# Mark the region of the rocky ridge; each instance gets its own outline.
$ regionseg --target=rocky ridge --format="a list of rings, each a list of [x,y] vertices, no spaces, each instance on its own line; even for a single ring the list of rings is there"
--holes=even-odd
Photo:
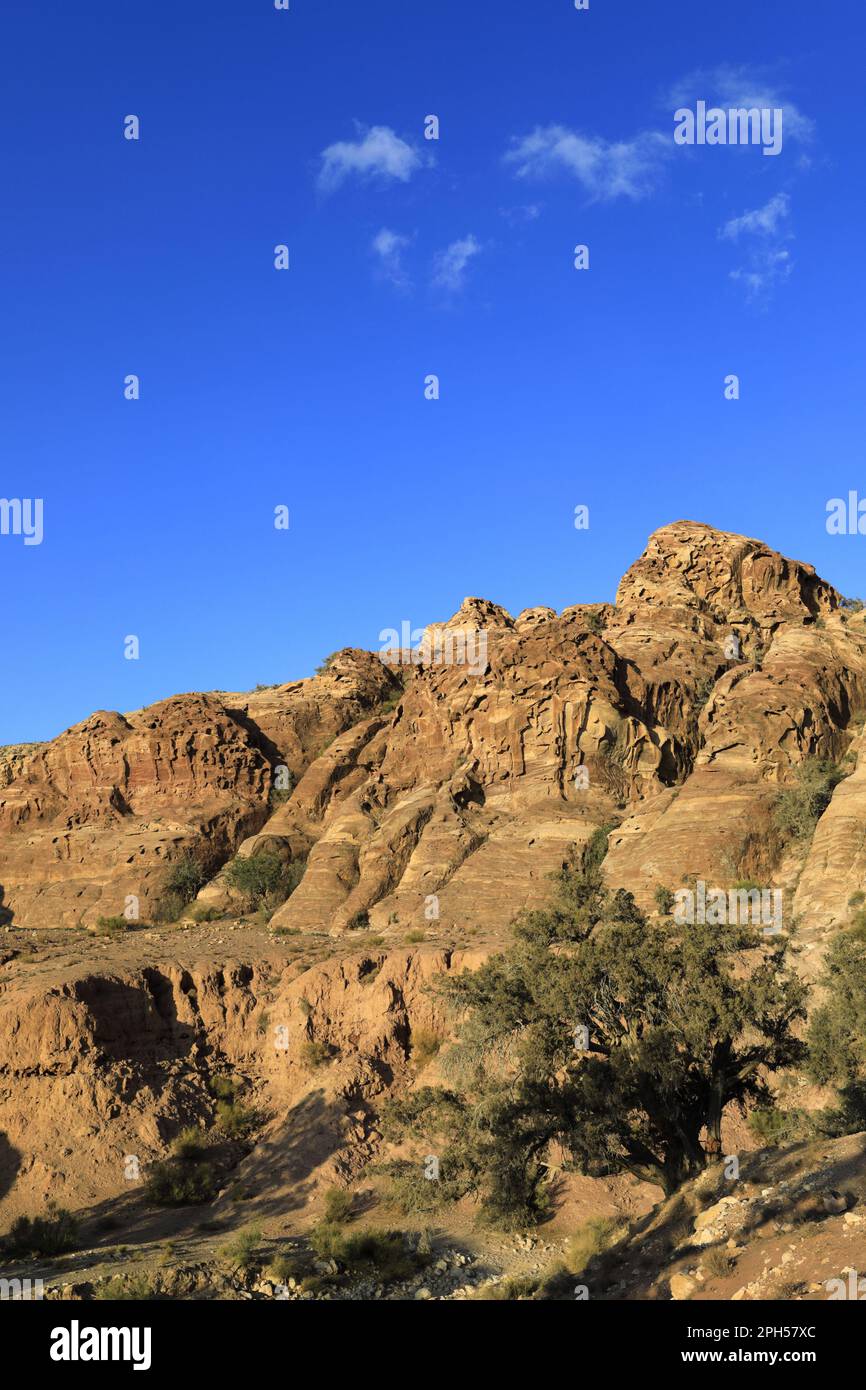
[[[182,695],[134,713],[99,712],[51,742],[0,750],[0,913],[0,1204],[4,1222],[56,1200],[88,1216],[127,1208],[144,1243],[166,1230],[142,1211],[123,1167],[131,1154],[147,1169],[185,1126],[214,1122],[213,1078],[230,1074],[257,1112],[255,1139],[234,1154],[212,1212],[227,1223],[241,1200],[245,1217],[269,1223],[288,1212],[303,1231],[326,1184],[352,1185],[382,1151],[376,1113],[385,1094],[419,1083],[415,1038],[449,1031],[429,986],[439,975],[476,963],[501,942],[518,911],[547,901],[549,877],[602,826],[612,827],[604,873],[653,911],[655,889],[703,881],[725,887],[747,879],[781,888],[800,969],[814,975],[825,942],[848,923],[866,875],[863,738],[866,643],[865,620],[807,565],[785,559],[757,541],[683,521],[659,530],[621,582],[615,604],[529,609],[515,617],[486,600],[468,599],[411,664],[352,649],[333,655],[314,678],[251,692]],[[265,926],[246,916],[224,871],[231,859],[263,852],[306,863],[300,884]],[[776,845],[771,827],[778,795],[817,759],[844,770],[810,841]],[[190,910],[209,908],[216,923],[157,925],[173,866],[191,856],[208,879]],[[575,1212],[611,1211],[640,1222],[653,1203],[650,1192],[587,1183],[574,1189]],[[502,1276],[476,1260],[469,1269],[442,1249],[447,1268],[394,1296],[467,1296],[476,1283]],[[446,634],[484,632],[483,662],[437,661]],[[101,916],[118,914],[132,895],[141,916],[121,938],[84,934]],[[693,1231],[680,1269],[686,1296],[702,1296],[699,1232]],[[177,1277],[205,1290],[215,1266],[212,1251]],[[728,1210],[718,1213],[713,1239],[740,1240]],[[247,1281],[234,1281],[236,1296],[276,1296]],[[743,1281],[744,1297],[763,1296],[759,1270]],[[858,1228],[847,1209],[829,1214],[849,1233]],[[667,1282],[653,1288],[625,1296],[672,1296]]]

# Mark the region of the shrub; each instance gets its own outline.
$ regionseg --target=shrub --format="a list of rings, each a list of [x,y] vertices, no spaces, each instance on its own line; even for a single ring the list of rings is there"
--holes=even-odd
[[[95,1286],[93,1298],[98,1301],[147,1301],[155,1298],[154,1289],[148,1277],[142,1273],[124,1277],[115,1277]]]
[[[696,682],[691,709],[693,721],[708,702],[716,684],[716,679],[712,676],[703,676]]]
[[[217,1102],[216,1127],[227,1137],[236,1139],[245,1136],[255,1123],[255,1113],[234,1101],[221,1100]]]
[[[170,1207],[201,1204],[212,1200],[218,1191],[215,1173],[209,1164],[192,1162],[185,1160],[168,1160],[153,1164],[149,1170],[145,1185],[145,1199],[156,1205]]]
[[[779,794],[774,810],[774,821],[785,843],[803,842],[811,838],[817,823],[829,804],[835,788],[846,774],[833,762],[825,759],[811,758],[798,767],[794,785],[785,789]]]
[[[269,794],[269,803],[273,809],[287,802],[292,796],[297,780],[295,774],[288,769],[283,780],[287,785],[280,787],[271,787]]]
[[[95,926],[91,930],[94,935],[108,935],[126,932],[130,927],[130,922],[121,914],[109,916],[98,916]]]
[[[339,654],[337,651],[324,658],[323,660],[315,669],[315,674],[320,675],[330,670],[331,666],[335,659]]]
[[[342,1226],[324,1221],[310,1231],[310,1246],[321,1258],[333,1259],[355,1274],[375,1272],[384,1283],[410,1277],[424,1262],[423,1258],[407,1249],[403,1233],[396,1231],[372,1231],[346,1232]]]
[[[731,1274],[735,1266],[735,1262],[732,1256],[723,1249],[717,1247],[709,1250],[703,1258],[703,1267],[710,1276],[716,1278],[726,1278]]]
[[[24,1216],[17,1218],[2,1243],[7,1255],[13,1256],[37,1258],[59,1255],[77,1249],[79,1242],[79,1229],[77,1219],[67,1210],[49,1202],[44,1217],[31,1218]]]
[[[323,1042],[310,1040],[304,1043],[301,1049],[301,1060],[308,1068],[315,1069],[330,1061],[332,1054],[331,1048]]]
[[[219,1100],[231,1102],[235,1100],[240,1090],[239,1084],[226,1073],[219,1073],[209,1078],[208,1087],[212,1096]]]
[[[206,1148],[205,1138],[201,1131],[192,1125],[184,1129],[176,1137],[172,1143],[171,1148],[172,1155],[176,1158],[183,1160],[199,1160],[203,1155]]]
[[[567,1242],[564,1252],[564,1264],[571,1275],[581,1275],[591,1261],[610,1248],[618,1234],[622,1234],[624,1227],[611,1217],[596,1217],[586,1221]]]
[[[324,1223],[341,1224],[347,1222],[351,1219],[354,1202],[353,1194],[339,1187],[332,1187],[325,1193],[324,1216]]]
[[[660,885],[655,888],[654,899],[658,911],[661,916],[669,916],[671,913],[675,904],[675,895],[670,889],[662,885]]]
[[[259,1264],[261,1260],[261,1249],[262,1233],[259,1227],[250,1227],[239,1232],[234,1240],[230,1242],[220,1249],[220,1255],[235,1267],[247,1270]]]
[[[425,941],[426,937],[425,931],[418,929],[406,933],[405,942],[408,944],[419,944]]]
[[[315,1295],[321,1292],[328,1287],[327,1282],[323,1276],[317,1275],[307,1275],[302,1280],[300,1285],[301,1291],[311,1293]]]
[[[217,908],[203,904],[196,904],[190,910],[189,915],[196,923],[210,923],[218,920],[222,920],[225,914]]]
[[[351,931],[360,930],[366,930],[369,926],[369,912],[365,909],[357,912],[351,917],[347,923],[347,930]]]
[[[263,907],[275,908],[288,899],[302,878],[304,869],[303,861],[298,860],[284,861],[276,854],[269,851],[263,851],[253,855],[235,858],[227,867],[225,875],[227,882],[243,897],[247,910],[254,910]]]
[[[187,901],[182,895],[168,892],[161,896],[153,914],[154,922],[161,925],[169,925],[177,922],[183,913],[187,905]]]
[[[866,943],[856,939],[851,932],[845,932],[834,940],[827,954],[821,982],[826,992],[825,1001],[812,1015],[808,1036],[809,1050],[808,1068],[811,1076],[820,1084],[834,1083],[841,1085],[866,1079]]]
[[[764,1147],[771,1147],[789,1144],[811,1136],[814,1128],[805,1112],[800,1109],[787,1110],[773,1106],[759,1106],[748,1113],[748,1126]]]
[[[405,1216],[429,1215],[437,1212],[451,1201],[458,1201],[469,1189],[453,1181],[449,1170],[448,1185],[443,1187],[442,1181],[426,1180],[421,1162],[397,1159],[379,1165],[374,1171],[381,1173],[388,1181],[388,1202]],[[392,1116],[385,1123],[393,1124]]]
[[[485,1285],[475,1290],[470,1296],[470,1301],[512,1301],[532,1299],[538,1291],[541,1283],[539,1276],[515,1275],[501,1279],[494,1283]]]
[[[849,929],[834,940],[826,956],[824,972],[820,982],[824,990],[824,1002],[812,1015],[808,1036],[809,1051],[808,1070],[811,1077],[821,1085],[836,1085],[838,1104],[819,1113],[818,1124],[822,1132],[833,1136],[859,1132],[866,1127],[866,940]]]
[[[297,1278],[303,1266],[303,1259],[297,1252],[279,1254],[270,1262],[267,1273],[275,1282],[284,1283],[290,1278]]]
[[[194,898],[207,881],[207,874],[201,864],[190,854],[186,854],[172,865],[165,884],[167,891],[176,895],[188,903]]]
[[[155,921],[165,924],[176,922],[207,881],[207,874],[203,866],[190,854],[186,854],[171,866],[164,883],[162,895],[154,914]]]
[[[420,1029],[413,1029],[411,1036],[411,1058],[413,1062],[419,1069],[423,1069],[438,1053],[442,1045],[442,1039],[430,1030]]]
[[[311,1247],[318,1256],[323,1259],[343,1259],[345,1255],[345,1233],[342,1226],[338,1223],[325,1220],[317,1224],[310,1232],[309,1238]]]
[[[861,942],[866,942],[866,909],[860,908],[855,913],[847,929],[847,935],[852,939]]]

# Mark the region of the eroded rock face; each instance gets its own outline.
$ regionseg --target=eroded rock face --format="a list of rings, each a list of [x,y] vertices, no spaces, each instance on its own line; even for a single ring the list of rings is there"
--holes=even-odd
[[[135,713],[99,712],[51,742],[12,750],[0,765],[0,912],[25,926],[89,925],[99,916],[122,914],[132,898],[137,899],[139,920],[148,920],[163,897],[173,864],[188,854],[196,858],[206,873],[215,873],[240,843],[267,820],[278,765],[298,776],[329,740],[398,688],[393,676],[371,654],[346,651],[320,677],[240,697],[221,694],[177,696]]]
[[[0,980],[0,1226],[51,1201],[78,1209],[133,1192],[182,1127],[211,1125],[215,1108],[210,1079],[225,1070],[245,1083],[261,1123],[246,1175],[272,1192],[320,1176],[348,1175],[377,1150],[372,1102],[397,1081],[407,1082],[413,1029],[448,1031],[442,1003],[428,987],[440,976],[478,965],[479,957],[466,952],[397,950],[350,954],[297,975],[278,948],[268,954],[191,957],[164,956],[153,966],[127,960],[102,971],[81,965],[34,979],[12,965]],[[325,1049],[328,1063],[313,1067],[305,1057],[310,1043]],[[147,959],[148,944],[137,937],[128,950]]]
[[[855,760],[853,772],[836,788],[831,803],[817,825],[796,890],[794,909],[808,933],[820,936],[825,931],[844,926],[850,917],[852,906],[860,906],[864,900],[860,895],[866,891],[866,748],[862,731],[850,750]]]
[[[334,933],[367,919],[379,930],[393,924],[420,926],[436,911],[448,925],[502,928],[524,907],[540,905],[550,892],[547,877],[601,824],[616,824],[606,865],[607,879],[651,905],[654,888],[700,877],[723,885],[773,872],[770,831],[774,799],[805,758],[840,758],[850,742],[853,711],[862,705],[866,671],[861,628],[840,612],[838,595],[807,565],[787,560],[756,541],[684,521],[658,531],[620,585],[616,605],[571,606],[558,617],[546,607],[527,609],[515,620],[497,606],[469,598],[450,622],[427,629],[438,637],[486,624],[486,662],[435,663],[417,665],[388,729],[369,727],[360,759],[357,748],[335,749],[335,766],[309,770],[287,818],[313,842],[306,879],[276,918],[279,924],[309,929],[324,915]]]
[[[866,709],[864,621],[840,611],[839,596],[805,564],[786,559],[759,541],[679,521],[656,532],[618,587],[617,603],[528,608],[515,618],[487,599],[469,598],[448,622],[430,624],[416,653],[339,653],[316,678],[241,695],[183,696],[131,715],[98,714],[48,745],[8,750],[0,760],[0,875],[4,906],[24,925],[73,923],[122,910],[126,894],[138,895],[145,921],[179,856],[193,852],[215,876],[200,898],[221,908],[232,905],[220,869],[233,854],[267,849],[308,860],[304,879],[273,920],[277,927],[338,934],[367,923],[377,930],[424,928],[426,923],[497,931],[550,895],[549,876],[602,825],[615,826],[605,869],[610,884],[631,890],[647,906],[658,884],[674,889],[696,877],[722,887],[747,878],[793,891],[802,863],[778,864],[772,830],[775,799],[808,758],[843,758]],[[840,786],[820,827],[798,891],[798,908],[838,925],[863,872],[857,846],[860,781]],[[298,781],[290,796],[271,795],[278,766]]]
[[[852,710],[861,703],[865,668],[862,640],[839,612],[839,596],[806,565],[785,559],[759,542],[683,521],[661,529],[623,580],[605,637],[640,671],[652,706],[692,748],[680,786],[632,809],[612,838],[606,868],[610,883],[630,889],[646,907],[656,885],[674,888],[695,877],[725,886],[744,878],[772,882],[772,810],[780,785],[790,780],[806,757],[840,758],[850,740]]]
[[[290,812],[314,841],[304,881],[277,917],[277,924],[311,928],[324,903],[331,915],[330,928],[339,933],[365,912],[377,928],[393,920],[422,927],[438,909],[440,920],[461,924],[501,925],[523,907],[542,900],[549,890],[546,878],[613,808],[616,795],[639,796],[659,778],[676,776],[677,752],[667,730],[625,710],[625,673],[616,653],[590,625],[587,614],[576,610],[561,618],[536,611],[533,621],[515,624],[499,610],[487,630],[484,669],[434,662],[416,666],[387,728],[374,721],[365,729],[360,748],[347,734],[334,748],[324,787],[321,766],[311,768],[297,789]],[[451,622],[436,631],[459,630],[478,603],[469,600]],[[590,788],[576,784],[581,767],[589,768]]]
[[[698,878],[723,889],[745,879],[784,889],[802,969],[813,974],[825,934],[844,927],[866,882],[866,616],[842,612],[837,594],[806,565],[784,559],[758,542],[684,521],[658,531],[620,585],[616,603],[528,608],[515,618],[487,600],[468,599],[449,622],[432,624],[421,653],[386,664],[376,654],[345,651],[313,679],[241,694],[184,695],[126,715],[102,711],[48,744],[0,749],[0,902],[19,926],[70,926],[120,912],[132,894],[147,922],[180,858],[191,853],[212,877],[199,898],[224,906],[223,868],[230,857],[266,849],[308,860],[302,883],[272,919],[273,927],[342,937],[334,958],[297,972],[273,935],[237,957],[227,937],[200,927],[195,950],[180,957],[163,940],[151,964],[149,933],[133,933],[121,948],[140,957],[82,966],[73,934],[67,970],[15,959],[26,933],[0,959],[0,1193],[11,1213],[38,1210],[48,1198],[85,1206],[122,1192],[124,1156],[161,1157],[180,1127],[213,1119],[208,1074],[223,1065],[247,1080],[270,1117],[247,1167],[264,1190],[354,1175],[377,1150],[376,1096],[412,1082],[411,1034],[420,1027],[444,1036],[450,1026],[430,985],[439,974],[476,964],[481,955],[450,947],[462,929],[483,928],[483,951],[492,950],[520,909],[543,905],[552,893],[549,878],[601,826],[612,826],[604,869],[610,887],[626,887],[650,910],[657,885],[675,889]],[[779,854],[773,827],[778,794],[815,757],[846,770],[810,839]],[[437,927],[437,936],[417,953],[402,944],[408,929]],[[370,925],[385,941],[356,950],[353,928]],[[280,767],[297,780],[292,792],[273,797]],[[309,1070],[309,1043],[331,1058],[321,1073]]]

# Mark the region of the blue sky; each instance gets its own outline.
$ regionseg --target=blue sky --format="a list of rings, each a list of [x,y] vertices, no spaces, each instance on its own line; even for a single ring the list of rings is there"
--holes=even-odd
[[[470,593],[520,608],[612,599],[619,577],[656,527],[683,516],[753,535],[815,566],[847,594],[864,593],[863,537],[826,534],[826,500],[865,486],[864,437],[862,4],[738,0],[690,8],[660,0],[594,0],[580,13],[570,0],[294,1],[285,13],[266,0],[112,6],[7,0],[2,21],[3,301],[0,498],[44,498],[43,544],[0,535],[5,669],[0,688],[0,743],[51,737],[97,708],[132,709],[175,692],[297,679],[342,645],[378,648],[381,630],[447,618]],[[722,106],[757,101],[784,109],[784,149],[675,147],[673,110],[702,98]],[[590,246],[590,270],[573,269],[577,243]],[[590,506],[590,530],[574,530],[574,507]],[[127,374],[140,376],[141,399],[123,399]],[[124,660],[124,637],[140,637],[140,660]],[[275,245],[289,246],[290,270],[274,270]],[[140,140],[123,139],[126,115],[140,117]],[[741,377],[740,400],[724,399],[727,374]],[[440,400],[424,400],[424,379],[440,376]],[[290,508],[289,531],[273,527],[277,505]],[[423,138],[429,114],[440,119],[439,141]]]

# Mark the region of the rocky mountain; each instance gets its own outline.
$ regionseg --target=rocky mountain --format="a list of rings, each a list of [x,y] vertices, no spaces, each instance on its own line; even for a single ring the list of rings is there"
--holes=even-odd
[[[576,858],[601,826],[610,831],[604,872],[609,888],[627,888],[650,915],[659,911],[658,889],[779,889],[798,970],[813,979],[827,943],[853,919],[866,877],[866,617],[805,565],[750,539],[686,520],[659,529],[621,581],[615,603],[527,609],[515,617],[489,601],[469,597],[450,621],[431,625],[415,652],[338,651],[309,679],[250,692],[179,695],[134,713],[100,712],[48,743],[0,749],[0,1216],[6,1220],[58,1202],[82,1213],[95,1249],[107,1213],[151,1249],[188,1226],[142,1207],[140,1177],[188,1126],[214,1126],[227,1076],[257,1121],[213,1150],[222,1185],[207,1208],[215,1223],[231,1229],[239,1210],[271,1231],[303,1232],[319,1212],[326,1185],[358,1183],[382,1151],[381,1100],[437,1076],[436,1052],[451,1026],[431,982],[479,963],[504,942],[517,914],[550,901],[552,873]],[[563,1189],[563,1223],[605,1213],[633,1222],[646,1220],[654,1198],[646,1183],[579,1178]],[[291,868],[294,890],[255,914],[231,870],[245,860]],[[786,834],[779,812],[788,794],[814,818]],[[736,1116],[726,1117],[726,1143],[755,1148]],[[861,1223],[833,1210],[845,1238]],[[195,869],[177,906],[177,872]],[[202,1236],[201,1258],[210,1270],[215,1252]],[[687,1254],[676,1268],[695,1281]]]
[[[90,925],[101,915],[122,914],[128,897],[137,898],[140,921],[157,909],[174,863],[193,855],[206,875],[215,873],[246,837],[267,823],[280,767],[290,782],[300,776],[333,738],[366,716],[398,688],[392,674],[370,653],[344,651],[320,677],[244,694],[183,694],[134,713],[99,712],[47,744],[0,750],[0,909],[8,920],[30,927]]]
[[[244,695],[217,693],[178,696],[133,714],[98,713],[53,741],[0,755],[0,881],[5,917],[23,926],[87,925],[137,899],[142,921],[157,911],[177,859],[193,856],[207,879],[200,901],[222,909],[232,900],[220,869],[235,855],[267,850],[307,861],[303,881],[274,918],[274,926],[339,935],[361,920],[379,930],[427,922],[435,912],[446,926],[505,928],[519,910],[545,901],[548,875],[600,825],[616,825],[606,866],[610,881],[649,903],[658,884],[674,888],[694,877],[723,886],[742,879],[778,883],[816,928],[840,923],[861,877],[857,774],[839,786],[805,864],[770,861],[767,833],[773,801],[807,759],[854,759],[866,700],[866,633],[862,616],[843,611],[838,594],[807,565],[786,559],[759,542],[687,521],[658,530],[619,586],[615,605],[575,605],[558,614],[536,606],[514,617],[491,602],[468,598],[451,620],[428,629],[427,646],[385,664],[377,654],[341,651],[313,678]],[[482,635],[477,655],[460,637]]]

